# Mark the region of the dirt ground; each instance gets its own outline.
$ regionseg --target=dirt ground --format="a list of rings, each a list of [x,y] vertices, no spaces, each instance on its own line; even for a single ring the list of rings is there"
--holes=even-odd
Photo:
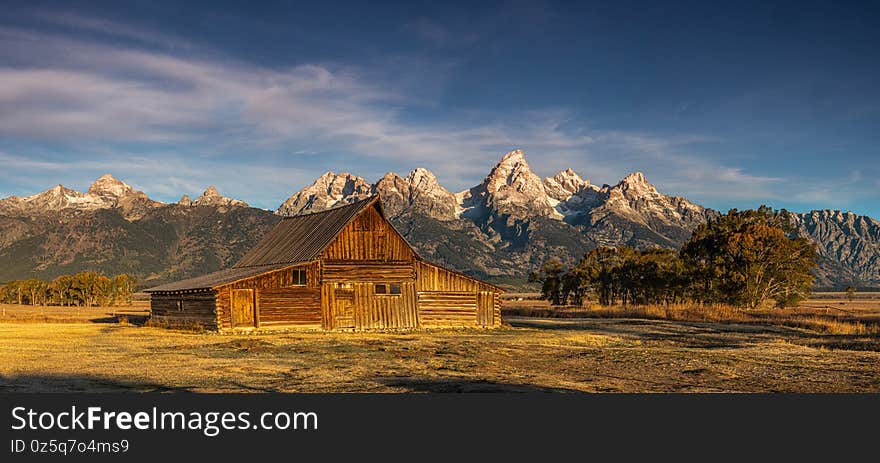
[[[0,391],[62,391],[325,392],[489,392],[493,391],[614,392],[880,392],[880,352],[839,347],[859,344],[856,336],[825,335],[802,328],[634,319],[554,319],[508,318],[509,327],[495,330],[460,330],[369,334],[301,332],[251,335],[199,334],[114,323],[42,323],[0,322]]]

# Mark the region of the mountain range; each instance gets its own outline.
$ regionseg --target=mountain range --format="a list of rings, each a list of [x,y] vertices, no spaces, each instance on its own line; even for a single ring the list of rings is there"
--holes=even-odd
[[[59,185],[36,195],[0,199],[0,281],[34,276],[44,278],[86,269],[135,274],[145,286],[209,272],[233,264],[283,216],[326,209],[379,193],[391,221],[423,256],[468,273],[502,283],[520,284],[529,272],[554,255],[570,263],[598,245],[678,248],[698,225],[719,213],[682,197],[663,195],[639,171],[628,175],[615,185],[595,185],[569,168],[543,180],[532,171],[521,150],[506,153],[478,185],[460,192],[447,191],[432,172],[419,167],[404,177],[390,172],[374,183],[348,173],[327,172],[283,202],[274,212],[252,207],[240,200],[224,197],[212,186],[194,200],[184,195],[178,202],[167,204],[155,200],[108,174],[97,179],[85,194]],[[816,272],[818,287],[880,286],[880,221],[848,212],[821,210],[795,214],[798,233],[817,242],[821,264]]]

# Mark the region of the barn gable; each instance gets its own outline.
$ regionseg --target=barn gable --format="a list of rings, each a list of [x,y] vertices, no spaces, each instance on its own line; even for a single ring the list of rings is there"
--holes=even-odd
[[[307,262],[319,258],[322,253],[347,226],[360,214],[368,208],[381,208],[377,195],[348,205],[322,211],[283,218],[271,231],[233,267],[237,268]]]
[[[365,209],[348,223],[323,250],[322,257],[329,261],[335,260],[356,261],[386,261],[411,262],[417,255],[411,247],[386,219],[382,210],[380,202],[376,201],[373,206]]]

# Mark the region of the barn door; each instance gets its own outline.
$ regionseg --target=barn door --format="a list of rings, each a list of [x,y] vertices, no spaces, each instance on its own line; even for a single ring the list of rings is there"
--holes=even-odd
[[[355,328],[354,310],[354,288],[349,284],[336,283],[334,290],[334,294],[332,311],[333,317],[333,327],[337,329],[351,329]]]
[[[251,289],[233,289],[231,297],[232,328],[245,327],[255,327],[255,314],[254,291]]]

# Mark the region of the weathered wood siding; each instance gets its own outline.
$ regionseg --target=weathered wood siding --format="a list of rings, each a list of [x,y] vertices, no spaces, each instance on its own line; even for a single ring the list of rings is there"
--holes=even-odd
[[[151,297],[151,319],[172,326],[201,326],[212,331],[217,329],[217,320],[215,315],[216,295],[214,291],[207,290],[198,292],[189,291],[185,292],[153,293]]]
[[[476,302],[477,309],[476,324],[480,326],[495,326],[494,315],[494,305],[495,293],[486,291],[481,291],[477,293]]]
[[[254,289],[256,294],[256,327],[284,326],[284,325],[319,328],[321,323],[320,285],[320,262],[312,263],[280,270],[221,286],[217,288],[217,325],[222,329],[232,328],[231,317],[231,290],[236,289]],[[293,286],[293,272],[294,268],[307,270],[307,286]]]
[[[345,282],[349,281],[370,282],[390,282],[413,281],[414,277],[414,267],[412,262],[361,262],[339,261],[324,261],[322,269],[322,282]]]
[[[399,282],[401,290],[399,295],[375,294],[375,283],[367,282],[353,282],[341,283],[325,282],[322,286],[322,302],[323,324],[324,329],[353,329],[358,331],[380,329],[413,329],[419,326],[418,312],[416,304],[417,300],[413,280]],[[338,312],[337,297],[353,297],[352,304],[353,323],[349,323],[348,317]]]
[[[335,239],[324,249],[323,256],[324,260],[369,261],[412,261],[414,253],[405,241],[381,215],[375,208],[369,208],[361,213],[339,233]]]
[[[472,278],[423,261],[415,262],[417,296],[419,311],[419,318],[423,327],[482,326],[488,327],[500,326],[500,299],[497,288]]]
[[[416,261],[415,265],[418,291],[498,291],[495,287],[465,275],[441,267],[424,261]]]
[[[477,298],[475,292],[465,291],[419,291],[418,296],[419,318],[423,327],[477,327]]]

